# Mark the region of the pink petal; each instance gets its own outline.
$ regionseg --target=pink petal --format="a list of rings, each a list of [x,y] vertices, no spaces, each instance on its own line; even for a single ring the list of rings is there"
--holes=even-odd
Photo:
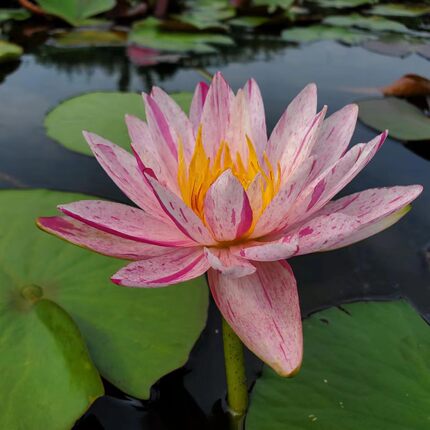
[[[285,219],[291,207],[296,201],[297,197],[302,190],[304,185],[308,182],[309,177],[312,171],[312,166],[315,164],[313,158],[309,158],[306,162],[304,162],[301,168],[296,170],[286,182],[270,203],[256,223],[254,230],[251,237],[256,238],[263,236],[277,229],[279,226]]]
[[[120,189],[135,203],[144,210],[162,219],[166,217],[151,189],[147,184],[142,174],[134,157],[126,151],[106,140],[92,133],[84,132],[83,134],[96,158],[102,167]]]
[[[296,254],[299,250],[298,239],[294,234],[293,236],[289,235],[276,241],[265,243],[253,243],[244,247],[239,247],[234,250],[235,254],[250,260],[266,262],[282,260],[286,259]]]
[[[225,276],[211,268],[208,272],[209,283],[213,297],[223,316],[243,342],[249,349],[281,375],[288,376],[296,373],[299,369],[302,361],[303,341],[299,302],[295,279],[290,267],[287,262],[277,262],[273,263],[256,263],[257,270],[254,274],[236,279]]]
[[[332,166],[328,168],[308,185],[303,191],[289,212],[283,226],[277,231],[284,231],[288,228],[290,228],[302,219],[307,219],[321,208],[350,182],[368,163],[373,157],[385,140],[387,133],[385,132],[375,138],[366,144],[359,144],[354,146],[339,160]]]
[[[211,84],[204,104],[201,118],[203,143],[207,154],[210,158],[214,156],[219,145],[226,138],[226,131],[230,126],[230,113],[231,105],[234,99],[234,94],[229,86],[222,76],[220,72],[216,72]]]
[[[255,272],[257,268],[247,261],[247,260],[233,254],[232,254],[228,248],[205,248],[205,253],[209,263],[212,268],[219,271],[224,275],[233,278],[237,278],[249,275]]]
[[[316,115],[317,103],[317,90],[315,84],[309,84],[293,99],[276,125],[269,139],[267,149],[267,154],[272,164],[276,166],[286,148],[298,142],[302,141],[306,131],[306,127]]]
[[[205,199],[204,211],[206,223],[211,231],[214,238],[219,242],[236,240],[248,231],[252,224],[253,215],[246,192],[241,184],[233,174],[231,170],[227,170],[216,179],[207,192]]]
[[[184,112],[172,98],[161,89],[154,86],[151,92],[151,96],[157,103],[170,127],[170,129],[173,135],[173,139],[177,146],[180,141],[183,146],[185,155],[187,160],[190,160],[193,153],[195,142],[192,123]]]
[[[194,133],[196,136],[200,123],[203,109],[209,88],[209,86],[204,82],[200,82],[196,87],[191,104],[190,111],[190,120],[192,124]]]
[[[131,287],[161,287],[178,283],[198,277],[207,271],[209,267],[207,260],[202,248],[182,248],[161,256],[132,263],[118,271],[111,279],[115,283],[119,285]]]
[[[182,233],[203,245],[213,245],[215,242],[207,229],[199,217],[184,203],[182,199],[161,184],[154,178],[148,174],[145,175],[152,188],[161,206],[165,212],[172,220]]]
[[[181,247],[182,246],[195,246],[196,243],[182,233],[170,219],[160,220],[141,210],[140,209],[118,203],[103,201],[84,200],[63,205],[57,207],[65,214],[95,228],[120,237],[136,241],[163,246]]]
[[[264,105],[260,90],[258,85],[254,79],[249,79],[244,88],[244,92],[248,108],[248,112],[250,119],[250,125],[249,136],[255,147],[257,154],[261,155],[266,148],[267,144],[267,132]]]
[[[299,238],[299,249],[297,255],[340,248],[367,238],[391,226],[409,211],[407,206],[422,192],[422,186],[418,185],[411,186],[397,186],[389,188],[371,189],[351,195],[329,203],[310,220],[289,234],[296,234]]]
[[[315,156],[316,164],[314,171],[315,176],[334,163],[344,154],[348,146],[354,131],[357,119],[358,111],[358,106],[355,104],[350,104],[337,111],[324,121],[321,131],[312,150],[311,154]]]
[[[126,115],[126,121],[133,151],[141,171],[143,171],[147,168],[152,169],[159,181],[172,190],[178,193],[177,176],[177,169],[172,169],[172,155],[166,149],[166,148],[154,143],[148,125],[143,121],[138,118],[131,115]]]
[[[143,259],[165,254],[172,249],[124,239],[91,227],[78,221],[68,217],[55,216],[53,217],[42,217],[37,220],[37,225],[43,230],[59,237],[67,241],[77,245],[105,255],[123,259],[136,260]]]

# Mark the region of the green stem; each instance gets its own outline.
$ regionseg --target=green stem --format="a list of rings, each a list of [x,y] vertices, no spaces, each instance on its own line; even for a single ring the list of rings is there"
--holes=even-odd
[[[225,364],[227,387],[227,399],[230,410],[234,415],[241,417],[245,414],[248,404],[248,393],[246,379],[244,360],[243,346],[241,341],[223,317],[222,322]]]

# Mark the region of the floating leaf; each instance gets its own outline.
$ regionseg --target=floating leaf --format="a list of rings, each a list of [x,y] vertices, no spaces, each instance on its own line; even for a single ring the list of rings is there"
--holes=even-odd
[[[126,38],[126,34],[121,32],[102,30],[94,30],[88,29],[86,30],[76,30],[68,32],[64,32],[54,35],[52,42],[55,46],[67,48],[88,47],[102,47],[119,46],[124,45]]]
[[[319,5],[318,6],[326,8],[335,8],[339,9],[348,8],[354,8],[365,5],[377,3],[379,0],[308,0]]]
[[[430,43],[426,43],[421,39],[398,34],[388,34],[383,36],[379,39],[366,42],[363,46],[367,50],[384,55],[403,57],[415,53],[425,58],[430,59]]]
[[[130,151],[130,140],[124,118],[125,114],[131,114],[144,119],[145,115],[142,95],[133,93],[99,92],[86,94],[66,100],[50,112],[45,119],[45,125],[48,136],[57,141],[69,149],[88,155],[93,155],[82,135],[83,130],[91,131],[104,137]],[[173,93],[172,98],[187,112],[191,103],[192,93]]]
[[[423,5],[417,4],[395,3],[387,3],[374,6],[367,12],[371,14],[378,15],[388,16],[405,17],[418,17],[430,13],[430,6],[422,4]]]
[[[208,303],[208,294],[203,277],[183,284],[165,288],[151,289],[138,289],[118,287],[110,281],[110,276],[124,265],[124,261],[105,257],[62,241],[37,229],[34,224],[35,217],[55,215],[57,204],[92,198],[86,195],[55,192],[43,190],[17,191],[0,191],[0,226],[2,238],[0,243],[1,275],[2,280],[0,304],[9,310],[8,321],[1,324],[4,337],[7,333],[16,343],[25,335],[23,348],[34,347],[26,353],[30,362],[44,352],[44,345],[33,340],[31,334],[36,318],[28,315],[29,321],[26,327],[15,326],[20,318],[26,318],[17,309],[20,291],[28,286],[36,286],[36,294],[56,303],[70,315],[78,326],[86,342],[95,365],[104,377],[125,392],[140,398],[148,398],[151,385],[161,377],[184,364],[205,323]],[[29,402],[34,402],[48,418],[49,403],[39,403],[39,399],[47,389],[48,382],[55,381],[56,373],[53,365],[48,377],[39,378],[39,386],[18,388],[25,390]],[[27,363],[20,357],[13,362],[8,348],[3,347],[0,361],[3,367],[2,388],[6,371],[11,373],[11,368],[15,362],[18,369]],[[70,390],[84,389],[87,383],[86,378],[71,379]],[[59,330],[56,351],[61,354],[62,342],[69,343],[69,339]],[[2,417],[6,398],[13,400],[14,390],[3,393]],[[45,315],[44,324],[55,336],[57,324],[47,322]],[[68,414],[68,410],[59,408],[57,399],[53,399],[52,408],[58,408],[58,413]],[[32,424],[21,428],[45,429],[46,427]],[[71,360],[70,371],[80,363]],[[33,418],[31,413],[24,412],[21,417]],[[0,426],[4,429],[11,429],[17,426]],[[53,430],[64,427],[54,425]],[[46,361],[47,368],[51,365]]]
[[[228,21],[228,25],[229,24],[233,26],[249,28],[255,28],[268,23],[269,21],[270,23],[270,18],[262,16],[241,16],[236,18],[235,18]]]
[[[370,302],[345,305],[342,309],[334,308],[315,314],[303,322],[305,346],[303,367],[299,374],[291,379],[281,378],[266,366],[261,378],[257,381],[253,391],[247,422],[247,430],[319,429],[323,430],[342,429],[348,430],[379,429],[403,430],[407,429],[424,430],[429,428],[430,416],[430,328],[409,305],[402,301],[381,303]]]
[[[359,14],[351,14],[349,15],[329,16],[322,21],[325,24],[342,27],[354,27],[365,30],[384,32],[384,31],[402,33],[408,33],[412,31],[403,24],[399,22],[376,16],[366,17]]]
[[[89,1],[75,0],[37,0],[38,3],[43,10],[47,13],[60,17],[70,24],[76,26],[81,25],[86,19],[111,9],[115,6],[115,0],[93,0]]]
[[[430,95],[430,80],[424,77],[418,75],[412,74],[407,74],[388,86],[382,88],[383,94],[387,96],[405,97],[420,96],[425,96]]]
[[[258,6],[264,6],[268,8],[268,12],[270,13],[274,12],[277,8],[281,8],[282,9],[287,10],[294,4],[295,0],[253,0],[253,5]]]
[[[357,102],[359,106],[359,117],[362,122],[368,126],[380,131],[387,129],[389,130],[389,135],[400,140],[410,141],[419,140],[430,140],[430,118],[426,117],[418,108],[404,100],[392,97],[387,98],[365,100]]]
[[[31,16],[30,12],[24,9],[5,9],[1,8],[0,11],[0,22],[11,20],[13,20],[20,21],[25,20]]]
[[[145,47],[162,51],[175,52],[184,52],[207,53],[217,52],[217,49],[212,45],[233,45],[233,40],[229,37],[224,35],[208,33],[191,33],[175,31],[164,29],[158,20],[154,18],[149,18],[135,23],[129,35],[129,41]]]
[[[313,25],[306,27],[298,27],[284,30],[281,35],[282,39],[291,42],[295,42],[299,43],[304,42],[313,42],[323,40],[335,40],[350,45],[358,44],[371,39],[375,37],[371,34],[344,27],[337,27],[325,25]]]
[[[5,62],[17,60],[23,53],[23,49],[19,46],[15,44],[1,40],[0,41],[0,63]]]
[[[20,255],[16,255],[17,261],[11,263],[6,256],[2,261],[0,296],[1,355],[0,362],[1,381],[0,392],[2,403],[0,418],[0,429],[35,429],[54,430],[71,428],[75,422],[104,391],[99,375],[90,358],[87,349],[80,333],[74,322],[64,310],[53,302],[42,297],[43,291],[39,286],[27,282],[27,268],[32,265],[25,258],[42,251],[34,249]],[[1,221],[2,245],[1,243],[2,256],[8,254],[8,247],[22,240],[30,247],[34,244],[22,239],[19,227],[23,225],[17,219],[24,220],[26,211],[18,212],[8,198],[13,192],[2,191],[0,197],[2,204],[1,212],[13,213],[13,217]],[[31,217],[27,217],[28,229],[34,227]],[[24,209],[24,205],[18,209]]]

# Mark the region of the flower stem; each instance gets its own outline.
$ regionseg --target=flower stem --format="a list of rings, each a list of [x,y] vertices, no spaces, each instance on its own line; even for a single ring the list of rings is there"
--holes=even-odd
[[[225,364],[227,387],[227,399],[228,405],[232,414],[241,417],[245,414],[248,404],[248,393],[246,379],[243,346],[241,341],[223,317],[222,324],[224,351]]]

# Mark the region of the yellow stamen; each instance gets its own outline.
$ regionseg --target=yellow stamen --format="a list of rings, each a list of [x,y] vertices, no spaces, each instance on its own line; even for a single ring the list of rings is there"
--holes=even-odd
[[[248,152],[246,163],[243,159],[243,154],[236,153],[234,161],[228,143],[224,141],[220,142],[218,149],[213,160],[208,157],[203,146],[201,125],[197,134],[193,155],[188,165],[184,157],[183,143],[179,141],[178,158],[178,184],[184,201],[204,222],[204,200],[207,192],[210,187],[222,173],[229,169],[240,182],[246,191],[257,175],[260,174],[261,201],[258,212],[254,214],[254,225],[258,218],[279,190],[281,182],[281,172],[279,162],[277,166],[276,173],[266,154],[262,154],[265,166],[261,165],[257,154],[250,138],[246,136]]]

